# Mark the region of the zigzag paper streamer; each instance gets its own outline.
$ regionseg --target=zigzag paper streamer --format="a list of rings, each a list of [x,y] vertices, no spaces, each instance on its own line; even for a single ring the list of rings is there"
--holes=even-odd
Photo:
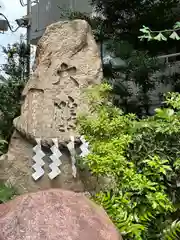
[[[46,164],[45,163],[42,159],[45,155],[43,151],[41,149],[41,139],[36,139],[37,144],[33,149],[34,153],[35,151],[35,156],[34,154],[33,159],[35,163],[32,167],[35,171],[32,175],[33,179],[36,181],[44,175],[44,171],[42,167]]]
[[[69,150],[71,155],[72,169],[72,174],[75,179],[77,175],[77,170],[75,164],[76,164],[76,160],[75,156],[76,154],[75,149],[75,145],[74,143],[75,141],[73,136],[70,137],[71,141],[67,144],[67,146]]]
[[[59,149],[58,143],[58,139],[52,139],[52,140],[54,144],[51,148],[52,154],[50,157],[52,161],[52,162],[49,166],[52,171],[48,174],[48,175],[51,180],[55,178],[59,175],[60,175],[61,171],[60,171],[59,167],[62,163],[60,159],[59,159],[62,155],[62,154]]]
[[[90,152],[88,148],[89,148],[89,146],[88,141],[87,143],[84,137],[85,136],[81,136],[80,139],[82,143],[81,147],[80,145],[81,152],[80,156],[83,157],[87,156],[89,153]]]

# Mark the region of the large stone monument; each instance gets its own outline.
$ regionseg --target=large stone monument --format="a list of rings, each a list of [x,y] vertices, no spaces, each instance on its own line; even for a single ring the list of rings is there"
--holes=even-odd
[[[76,120],[78,113],[88,109],[88,105],[80,93],[90,85],[99,84],[102,79],[102,73],[101,62],[98,48],[95,41],[90,27],[86,21],[80,20],[74,21],[60,22],[50,25],[46,30],[43,37],[40,40],[37,47],[36,62],[36,69],[26,85],[22,94],[23,102],[20,116],[14,120],[15,131],[10,142],[8,153],[2,157],[3,167],[0,168],[0,179],[5,179],[7,183],[14,184],[20,193],[21,193],[54,187],[58,187],[76,191],[85,191],[86,189],[78,174],[75,179],[72,174],[71,161],[69,152],[66,145],[70,140],[70,136],[79,137],[76,127]],[[37,181],[32,178],[33,150],[37,138],[42,140],[41,142],[43,147],[48,156],[48,146],[52,144],[52,138],[58,139],[60,149],[63,154],[61,158],[62,163],[61,168],[61,173],[53,180],[49,179],[47,174]],[[49,166],[51,160],[46,156],[44,159],[45,164],[44,169],[47,173],[50,171]]]

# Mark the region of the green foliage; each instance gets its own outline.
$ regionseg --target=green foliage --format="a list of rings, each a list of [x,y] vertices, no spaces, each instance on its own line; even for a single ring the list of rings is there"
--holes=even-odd
[[[0,135],[2,139],[9,141],[11,135],[13,130],[13,125],[12,123],[14,118],[18,116],[20,112],[21,98],[21,93],[25,83],[27,81],[28,75],[27,70],[27,66],[29,50],[25,43],[21,42],[20,43],[16,43],[12,45],[8,45],[7,48],[2,48],[6,58],[6,62],[3,67],[1,71],[0,80]],[[5,148],[0,150],[6,151],[7,144]]]
[[[13,125],[12,123],[14,118],[19,115],[20,107],[21,93],[28,76],[27,69],[27,64],[29,52],[29,48],[27,47],[25,43],[22,42],[11,45],[8,45],[7,48],[3,48],[3,52],[6,57],[6,62],[3,66],[1,70],[0,77],[0,155],[2,155],[6,150],[8,146],[8,140],[9,140],[13,130]],[[0,203],[3,203],[11,199],[16,195],[16,191],[13,187],[7,186],[0,182]]]
[[[168,76],[164,77],[163,74],[155,74],[159,71],[163,73],[164,68],[165,69],[166,65],[162,63],[156,58],[149,55],[148,52],[142,51],[136,51],[132,49],[131,45],[126,42],[122,42],[116,43],[111,42],[111,46],[113,46],[113,50],[114,54],[118,57],[121,52],[121,59],[125,60],[126,66],[119,67],[119,69],[111,71],[103,71],[108,74],[104,77],[113,78],[113,92],[115,100],[114,103],[122,108],[125,113],[134,112],[139,116],[146,115],[150,115],[150,109],[152,105],[151,98],[151,92],[156,89],[159,84],[165,83],[164,78],[169,83],[170,81],[172,82],[176,81],[172,77]],[[161,96],[159,96],[159,101],[161,100]],[[120,50],[123,49],[123,51]]]
[[[4,203],[7,202],[7,201],[12,199],[12,196],[13,198],[16,194],[17,196],[17,194],[14,188],[13,187],[9,187],[5,185],[2,183],[0,183],[0,203]]]
[[[178,110],[180,110],[180,97],[179,93],[174,92],[172,93],[167,93],[166,96],[166,103],[174,108]]]
[[[9,43],[7,47],[2,47],[2,51],[6,58],[6,62],[3,66],[1,70],[8,76],[10,76],[13,78],[17,79],[17,78],[22,81],[25,81],[28,77],[27,66],[29,59],[30,51],[30,47],[26,45],[23,41],[20,41],[20,43],[15,43],[11,45]]]
[[[0,110],[1,114],[0,121],[0,136],[4,139],[8,141],[12,133],[13,129],[12,120],[20,114],[21,94],[25,82],[23,82],[18,79],[12,78],[14,79],[10,78],[5,81],[6,82],[0,83]]]
[[[179,14],[177,10],[179,6],[177,5],[179,4],[178,0],[166,0],[162,1],[150,0],[138,0],[140,1],[132,0],[91,0],[92,4],[96,6],[96,11],[103,14],[106,19],[106,23],[107,27],[103,31],[108,33],[111,39],[115,38],[119,40],[126,40],[133,44],[134,48],[139,50],[142,49],[147,50],[147,48],[152,52],[156,54],[160,51],[172,48],[174,45],[174,43],[169,42],[165,44],[162,42],[158,44],[153,42],[147,45],[147,43],[142,42],[138,42],[139,30],[143,25],[148,26],[152,29],[162,29],[166,28],[168,29],[178,20]]]
[[[89,96],[89,102],[91,105],[91,113],[81,115],[79,119],[81,135],[82,133],[90,143],[90,154],[82,160],[88,167],[92,173],[102,177],[108,177],[111,183],[94,197],[95,201],[103,206],[126,240],[166,239],[179,231],[178,225],[173,225],[174,220],[179,218],[179,209],[180,191],[178,185],[180,170],[180,153],[179,149],[180,135],[179,106],[179,95],[175,93],[171,94],[169,93],[166,100],[167,107],[163,109],[157,109],[155,116],[140,120],[133,114],[125,114],[120,110],[112,105],[110,99],[107,98],[107,91],[111,91],[107,83],[95,88]],[[164,230],[171,226],[171,230]],[[168,238],[172,240],[177,238]]]
[[[143,26],[144,27],[139,30],[144,34],[141,36],[139,36],[139,38],[141,41],[145,39],[147,39],[149,41],[153,40],[162,41],[166,41],[169,39],[167,38],[175,40],[180,40],[180,38],[178,34],[178,32],[180,28],[180,22],[176,22],[172,29],[168,29],[160,31],[152,31],[150,28],[143,25]]]
[[[180,232],[180,221],[177,221],[177,220],[173,222],[168,228],[164,230],[163,234],[163,238],[161,239],[166,240],[179,239],[178,236],[178,232]]]

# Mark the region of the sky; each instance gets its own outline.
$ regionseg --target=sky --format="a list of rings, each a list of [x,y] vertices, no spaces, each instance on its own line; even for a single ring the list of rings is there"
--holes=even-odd
[[[22,17],[26,15],[26,7],[22,7],[20,4],[19,0],[0,0],[0,5],[2,5],[2,8],[0,8],[0,12],[4,14],[8,19],[10,23],[14,30],[17,26],[15,20]],[[25,34],[26,32],[26,30],[22,28],[20,28],[17,32],[13,33],[9,30],[10,31],[6,32],[3,34],[0,33],[0,45],[7,46],[7,44],[12,44],[18,41],[19,41],[20,37],[21,34]],[[0,64],[3,64],[5,60],[4,55],[3,57],[1,50],[0,53]],[[26,3],[26,0],[24,0],[24,3]]]

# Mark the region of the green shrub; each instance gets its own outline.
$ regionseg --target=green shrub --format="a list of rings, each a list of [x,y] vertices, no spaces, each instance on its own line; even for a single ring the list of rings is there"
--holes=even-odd
[[[13,119],[20,114],[21,99],[21,95],[24,85],[27,81],[29,73],[27,70],[28,61],[29,61],[30,48],[22,41],[18,42],[20,43],[15,43],[6,47],[2,47],[2,52],[4,53],[6,61],[3,65],[0,71],[0,137],[8,142],[9,142],[11,135],[13,131]],[[6,145],[6,148],[0,149],[1,151],[6,152],[8,145]]]
[[[0,121],[0,136],[8,142],[10,138],[13,131],[13,126],[12,122],[15,117],[19,116],[20,112],[21,100],[21,93],[25,83],[25,81],[21,81],[18,79],[14,78],[10,78],[5,81],[1,83],[0,84],[0,114],[1,112]]]
[[[7,201],[12,199],[12,196],[13,198],[16,194],[16,192],[14,188],[13,187],[9,187],[5,185],[2,183],[0,183],[0,204],[3,203],[7,202]]]
[[[133,114],[125,114],[120,110],[112,105],[110,100],[107,96],[110,89],[108,85],[104,84],[89,91],[88,96],[91,106],[91,114],[84,114],[79,117],[80,131],[86,138],[89,141],[91,153],[83,160],[88,166],[92,173],[101,176],[105,176],[111,179],[111,184],[100,192],[94,197],[95,201],[103,206],[109,215],[126,239],[144,240],[149,239],[173,239],[179,229],[179,222],[174,223],[174,220],[179,219],[179,208],[180,192],[178,183],[180,172],[180,150],[179,146],[180,142],[180,95],[175,93],[168,94],[166,100],[167,108],[161,109],[156,109],[155,116],[140,120]]]

